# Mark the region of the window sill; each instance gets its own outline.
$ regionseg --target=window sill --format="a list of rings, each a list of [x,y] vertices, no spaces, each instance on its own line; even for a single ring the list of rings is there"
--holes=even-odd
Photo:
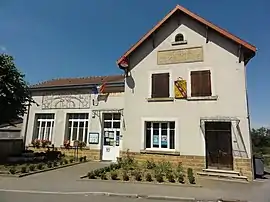
[[[202,97],[188,97],[187,100],[190,101],[194,101],[207,100],[205,101],[209,100],[213,100],[214,101],[218,99],[218,96],[206,96]]]
[[[172,42],[173,47],[175,45],[182,45],[187,44],[187,41],[185,39],[184,41]]]
[[[155,150],[141,150],[140,153],[145,154],[156,154],[165,155],[180,156],[180,152],[173,151],[169,151]]]
[[[172,97],[168,97],[164,98],[147,98],[145,99],[149,102],[173,102],[174,100],[174,98]]]

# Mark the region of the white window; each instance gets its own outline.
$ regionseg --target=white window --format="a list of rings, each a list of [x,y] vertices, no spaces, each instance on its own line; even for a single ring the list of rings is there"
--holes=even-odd
[[[50,140],[51,142],[52,138],[54,125],[54,114],[36,114],[36,119],[35,128],[33,136],[33,141],[34,139],[45,140]]]
[[[67,114],[68,127],[66,136],[66,140],[69,140],[70,142],[76,140],[82,141],[86,143],[87,143],[88,126],[89,114],[87,113],[74,113],[70,114]]]
[[[121,114],[119,113],[104,113],[103,116],[104,121],[103,124],[104,124],[103,127],[107,129],[120,129],[121,118]]]
[[[145,121],[145,145],[146,149],[175,149],[175,122],[151,122],[147,121],[146,123]]]

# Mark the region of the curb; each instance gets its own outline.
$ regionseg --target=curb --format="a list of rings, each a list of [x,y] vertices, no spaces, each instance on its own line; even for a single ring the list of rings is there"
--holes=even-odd
[[[138,181],[130,181],[114,180],[110,180],[92,179],[88,179],[86,174],[85,176],[81,176],[77,181],[92,182],[110,183],[115,183],[132,184],[143,184],[147,185],[168,186],[188,187],[198,188],[202,188],[203,186],[198,184],[192,185],[194,184],[190,184],[172,183],[165,183],[167,182],[159,183],[154,182]],[[85,179],[86,177],[87,179]]]
[[[157,200],[177,201],[182,202],[246,202],[248,201],[236,200],[216,199],[207,199],[209,200],[203,199],[199,199],[187,197],[177,197],[169,196],[149,195],[135,194],[123,193],[103,192],[53,192],[47,191],[27,190],[14,190],[0,189],[0,192],[23,193],[41,194],[45,194],[72,195],[83,195],[87,196],[88,195],[99,196],[116,197],[131,198]]]

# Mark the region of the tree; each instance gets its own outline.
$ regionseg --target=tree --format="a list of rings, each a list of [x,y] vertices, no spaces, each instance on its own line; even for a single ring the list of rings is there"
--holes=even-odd
[[[25,76],[16,68],[13,57],[6,54],[0,54],[0,124],[6,123],[10,123],[14,120],[18,119],[24,115],[29,105],[34,102],[31,96],[30,90],[24,78]]]
[[[253,147],[253,150],[254,154],[258,154],[262,155],[266,154],[270,154],[270,129],[263,127],[256,129],[252,129],[251,131],[251,135]]]

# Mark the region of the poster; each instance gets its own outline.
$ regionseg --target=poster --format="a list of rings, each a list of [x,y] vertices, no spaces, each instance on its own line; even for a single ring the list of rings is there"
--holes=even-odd
[[[153,145],[159,145],[159,135],[153,135]]]
[[[161,145],[166,146],[167,146],[167,141],[168,143],[167,139],[167,135],[162,135],[161,138]]]
[[[98,144],[99,142],[99,133],[91,133],[90,131],[89,136],[89,144]]]

